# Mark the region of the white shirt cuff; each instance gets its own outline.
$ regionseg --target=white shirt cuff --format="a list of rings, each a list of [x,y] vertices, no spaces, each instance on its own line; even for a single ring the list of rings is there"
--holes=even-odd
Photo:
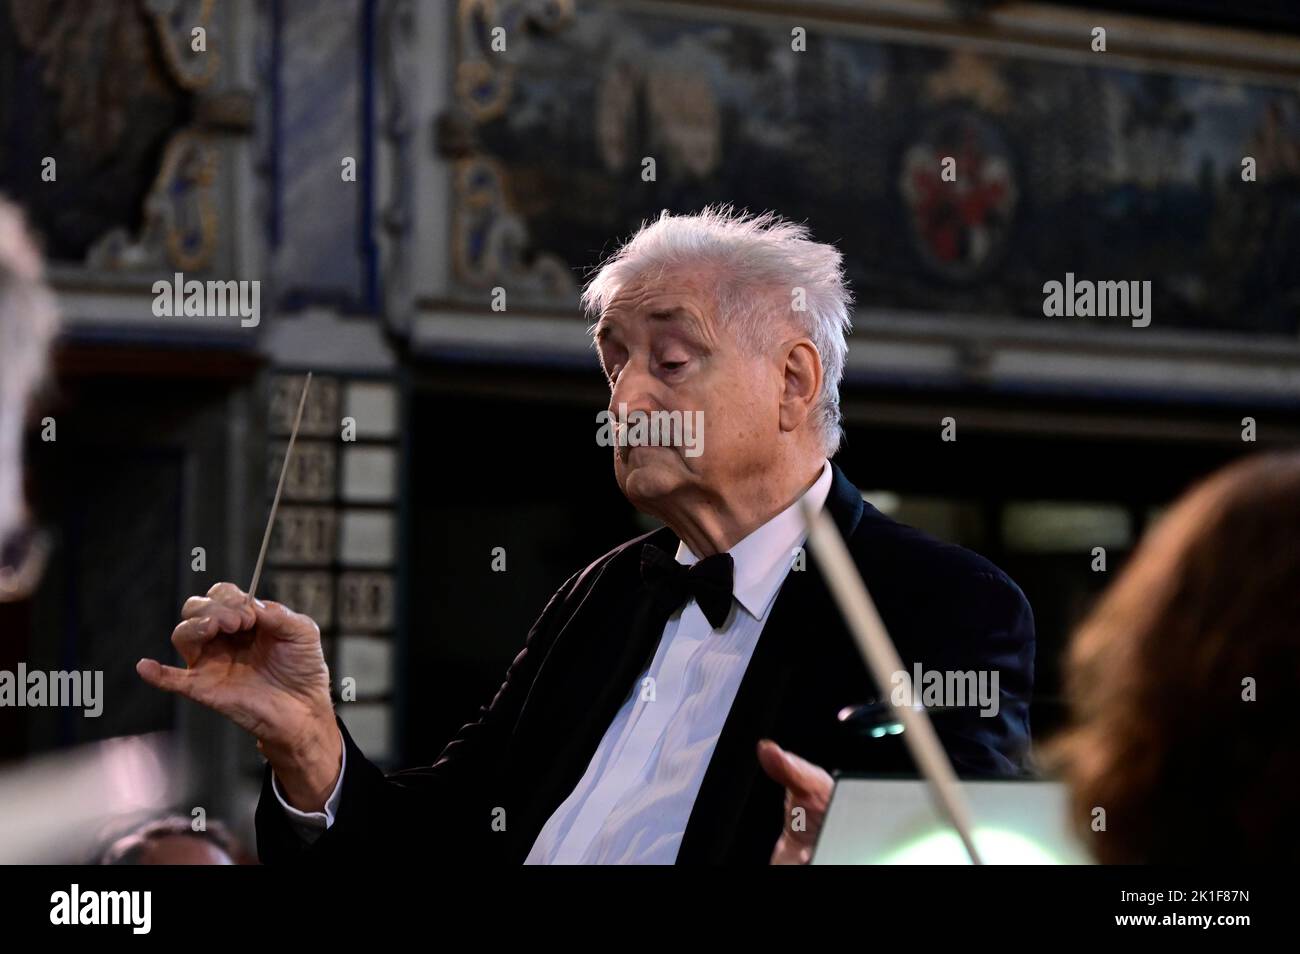
[[[312,812],[303,812],[288,804],[284,797],[277,778],[272,773],[272,791],[288,817],[289,822],[299,836],[309,843],[313,843],[322,833],[334,824],[341,793],[343,779],[346,769],[346,746],[340,733],[340,741],[342,745],[342,756],[339,775],[333,790],[324,807],[324,811]]]

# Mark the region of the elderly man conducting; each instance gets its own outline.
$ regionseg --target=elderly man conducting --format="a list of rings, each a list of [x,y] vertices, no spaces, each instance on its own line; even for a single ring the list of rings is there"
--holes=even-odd
[[[905,769],[887,743],[845,732],[836,713],[878,694],[814,564],[802,560],[801,499],[832,514],[909,668],[992,675],[997,699],[945,710],[936,729],[959,773],[1016,775],[1026,757],[1033,649],[1032,612],[1016,584],[984,558],[896,523],[873,508],[830,459],[842,441],[838,389],[844,366],[849,302],[839,252],[778,217],[711,208],[695,215],[665,215],[644,227],[605,263],[583,293],[614,411],[702,413],[705,438],[701,449],[616,442],[614,474],[628,501],[666,526],[606,553],[566,581],[542,612],[492,700],[448,743],[435,764],[386,776],[363,756],[332,709],[329,678],[315,623],[279,604],[252,600],[230,583],[188,600],[172,639],[188,668],[139,662],[142,678],[220,711],[256,736],[269,763],[257,820],[262,861],[322,863],[409,859],[509,863],[759,863],[807,861],[830,793],[829,769]]]

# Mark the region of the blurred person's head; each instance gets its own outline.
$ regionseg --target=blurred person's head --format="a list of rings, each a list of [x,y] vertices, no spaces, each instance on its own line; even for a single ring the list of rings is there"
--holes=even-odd
[[[0,573],[3,573],[7,546],[23,523],[25,506],[22,497],[22,447],[29,397],[45,371],[49,344],[56,326],[55,299],[43,280],[41,257],[27,231],[20,212],[0,197]]]
[[[839,386],[844,366],[851,297],[844,280],[841,255],[834,247],[813,241],[806,226],[788,222],[769,212],[755,216],[725,208],[707,208],[697,215],[664,215],[643,227],[605,262],[584,290],[583,305],[595,321],[592,330],[611,391],[609,413],[702,412],[703,445],[695,455],[679,447],[615,447],[615,473],[621,489],[635,506],[672,524],[684,506],[722,509],[736,503],[728,498],[788,492],[790,474],[805,481],[819,462],[835,453],[841,441]],[[784,501],[755,500],[760,509]]]
[[[240,852],[235,840],[223,824],[216,821],[207,822],[204,830],[193,830],[191,819],[183,816],[173,816],[146,823],[115,839],[100,855],[98,863],[104,865],[237,865]]]
[[[1153,863],[1191,861],[1257,861],[1300,858],[1300,821],[1294,817],[1295,796],[1300,787],[1300,484],[1300,453],[1254,456],[1219,471],[1184,495],[1142,541],[1127,567],[1072,638],[1065,681],[1073,726],[1050,748],[1072,790],[1072,810],[1096,859],[1108,863]],[[1105,831],[1093,825],[1096,809],[1104,810]]]

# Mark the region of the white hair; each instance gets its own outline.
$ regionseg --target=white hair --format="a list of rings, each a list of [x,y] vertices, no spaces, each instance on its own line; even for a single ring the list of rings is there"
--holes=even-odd
[[[822,362],[823,380],[812,418],[827,457],[834,455],[842,440],[839,388],[845,363],[852,297],[844,277],[841,253],[833,246],[813,241],[808,226],[791,222],[770,211],[755,215],[724,205],[706,207],[696,214],[674,216],[665,210],[655,222],[643,222],[639,230],[602,263],[583,291],[582,304],[589,317],[596,321],[622,287],[652,272],[659,274],[678,266],[706,267],[716,272],[715,294],[718,319],[760,346],[774,343],[786,317],[811,340]]]
[[[24,419],[30,394],[45,373],[49,343],[55,331],[57,313],[54,297],[43,281],[41,259],[17,209],[0,197],[0,541],[17,525],[22,508],[21,493],[21,456]]]

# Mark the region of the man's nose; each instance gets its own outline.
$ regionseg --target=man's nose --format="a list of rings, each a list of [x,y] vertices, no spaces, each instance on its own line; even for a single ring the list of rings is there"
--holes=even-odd
[[[648,413],[663,408],[661,396],[662,383],[649,371],[646,361],[630,361],[619,374],[611,394],[610,411],[617,414],[623,407],[629,414],[636,411]]]

